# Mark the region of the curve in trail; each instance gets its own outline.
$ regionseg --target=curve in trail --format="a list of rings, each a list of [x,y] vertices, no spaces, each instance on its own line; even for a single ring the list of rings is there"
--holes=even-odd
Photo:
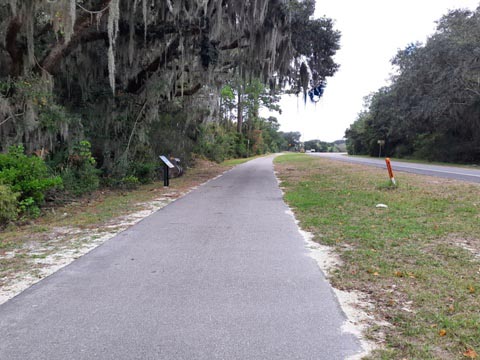
[[[360,350],[357,339],[341,330],[345,318],[331,289],[314,260],[308,256],[304,241],[282,198],[272,167],[272,158],[262,158],[237,167],[155,213],[68,266],[33,286],[0,307],[0,359],[49,359],[242,359],[317,359],[344,359]]]

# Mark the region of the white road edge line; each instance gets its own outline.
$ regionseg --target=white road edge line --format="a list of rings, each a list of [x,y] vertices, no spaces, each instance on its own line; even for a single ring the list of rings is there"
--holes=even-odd
[[[428,171],[441,173],[458,175],[465,176],[476,177],[480,178],[480,175],[473,174],[467,173],[456,172],[439,170],[431,169],[420,168],[412,167],[407,167],[403,165],[399,165],[396,163],[392,163],[393,166],[402,167],[408,169],[419,170],[424,171]]]
[[[410,166],[405,165],[402,163],[396,162],[392,162],[392,166],[399,168],[410,169],[414,170],[427,171],[442,173],[449,174],[465,176],[476,177],[480,178],[480,173],[479,175],[475,174],[459,172],[448,171],[433,169],[425,168],[421,168]],[[381,162],[365,162],[357,160],[353,160],[349,158],[345,158],[344,162],[345,161],[347,161],[352,163],[356,163],[370,165],[385,165]]]

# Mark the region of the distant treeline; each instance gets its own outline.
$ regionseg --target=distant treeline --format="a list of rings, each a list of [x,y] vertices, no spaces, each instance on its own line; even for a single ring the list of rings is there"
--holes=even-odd
[[[315,150],[315,152],[344,152],[346,151],[346,147],[345,140],[339,140],[332,142],[326,142],[319,140],[310,140],[305,142],[304,143],[304,147],[306,151],[311,150]]]
[[[399,52],[392,61],[398,72],[392,77],[390,86],[382,88],[368,98],[366,102],[366,110],[360,113],[355,123],[346,131],[347,145],[349,154],[367,154],[374,156],[379,154],[379,140],[386,141],[382,147],[382,155],[414,158],[439,161],[473,163],[480,163],[480,8],[475,11],[459,10],[452,11],[439,20],[436,32],[427,40],[426,44],[412,44]]]

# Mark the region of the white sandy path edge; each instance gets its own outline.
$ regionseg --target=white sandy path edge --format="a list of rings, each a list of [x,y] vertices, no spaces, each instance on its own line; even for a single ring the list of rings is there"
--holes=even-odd
[[[342,331],[353,334],[359,340],[362,350],[358,353],[346,358],[349,360],[358,360],[368,355],[375,349],[380,348],[377,344],[364,338],[364,332],[375,319],[366,313],[363,309],[371,308],[371,305],[363,294],[357,291],[345,291],[337,289],[332,286],[333,291],[337,298],[341,308],[345,314],[347,319],[342,326]],[[299,226],[299,222],[296,218],[292,210],[287,210],[286,213],[292,216],[298,227],[300,233],[304,238],[310,257],[314,259],[328,281],[328,279],[333,269],[341,265],[343,263],[331,247],[312,242],[313,234],[302,230]]]
[[[178,197],[174,198],[168,197],[173,193],[164,193],[160,198],[144,203],[137,204],[145,206],[142,210],[110,220],[104,227],[111,230],[99,232],[91,231],[87,234],[76,228],[64,228],[62,229],[69,238],[69,246],[63,246],[60,250],[50,254],[44,258],[39,258],[31,261],[43,264],[42,269],[37,269],[33,272],[29,271],[24,271],[19,273],[5,285],[0,288],[0,305],[6,302],[19,294],[31,286],[61,269],[80,257],[88,253],[120,233],[124,231],[155,212],[200,187],[222,176],[232,169],[228,169],[222,173],[210,179],[199,185],[191,187],[187,191],[179,193]],[[28,254],[33,255],[40,254],[49,249],[50,245],[37,244],[28,248]],[[3,255],[6,257],[11,257],[15,256],[15,251]],[[77,243],[81,243],[80,247]]]
[[[369,355],[374,350],[380,348],[380,345],[365,338],[364,333],[371,323],[375,323],[375,319],[366,313],[363,309],[371,309],[372,305],[366,296],[360,292],[356,291],[345,291],[337,289],[331,286],[338,300],[339,304],[347,319],[342,326],[342,331],[353,334],[359,340],[362,350],[358,353],[347,358],[347,360],[358,360]],[[314,259],[327,280],[335,268],[341,266],[342,262],[339,256],[334,251],[332,247],[322,245],[312,241],[314,235],[301,229],[299,222],[296,218],[292,209],[286,204],[289,209],[285,212],[292,217],[297,225],[299,232],[305,240],[306,246],[309,251],[309,256]],[[274,171],[279,187],[283,195],[285,195],[281,182],[276,171]]]

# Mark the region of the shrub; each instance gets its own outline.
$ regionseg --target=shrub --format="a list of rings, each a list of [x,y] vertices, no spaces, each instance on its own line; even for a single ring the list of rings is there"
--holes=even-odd
[[[95,191],[99,186],[99,170],[95,168],[96,162],[91,153],[91,144],[87,141],[82,141],[73,147],[72,153],[68,158],[67,165],[60,174],[63,180],[65,190],[73,195],[78,196]]]
[[[20,211],[23,215],[27,217],[36,218],[40,216],[40,209],[33,198],[29,197],[24,199],[19,202],[19,207]]]
[[[227,158],[235,157],[236,153],[236,142],[237,138],[235,132],[227,130],[216,124],[207,124],[199,127],[199,133],[195,150],[199,154],[204,156],[211,160],[218,162],[222,162]]]
[[[16,219],[18,214],[18,202],[17,200],[18,194],[12,192],[9,186],[0,184],[0,227],[6,225],[7,223]]]
[[[241,134],[237,134],[236,138],[235,139],[235,154],[234,152],[235,157],[239,157],[242,158],[247,157],[248,152],[247,149],[247,142],[245,137]]]
[[[139,182],[140,183],[138,178],[134,176],[127,176],[123,178],[122,179],[120,183],[120,187],[124,189],[131,190],[135,189],[139,186]]]
[[[48,168],[43,160],[37,157],[25,155],[23,146],[11,146],[7,154],[0,154],[0,183],[10,186],[12,192],[19,194],[20,211],[35,216],[39,214],[39,207],[44,201],[46,191],[53,188],[62,186],[62,181],[60,177],[52,176]]]
[[[65,190],[73,195],[78,196],[95,191],[99,186],[99,179],[98,175],[99,171],[93,167],[86,166],[81,168],[76,169],[69,167],[62,171],[61,175],[63,182]]]
[[[157,164],[150,162],[148,163],[135,163],[131,165],[132,168],[131,173],[138,179],[140,183],[145,184],[153,182],[156,176],[156,170],[158,166]]]

